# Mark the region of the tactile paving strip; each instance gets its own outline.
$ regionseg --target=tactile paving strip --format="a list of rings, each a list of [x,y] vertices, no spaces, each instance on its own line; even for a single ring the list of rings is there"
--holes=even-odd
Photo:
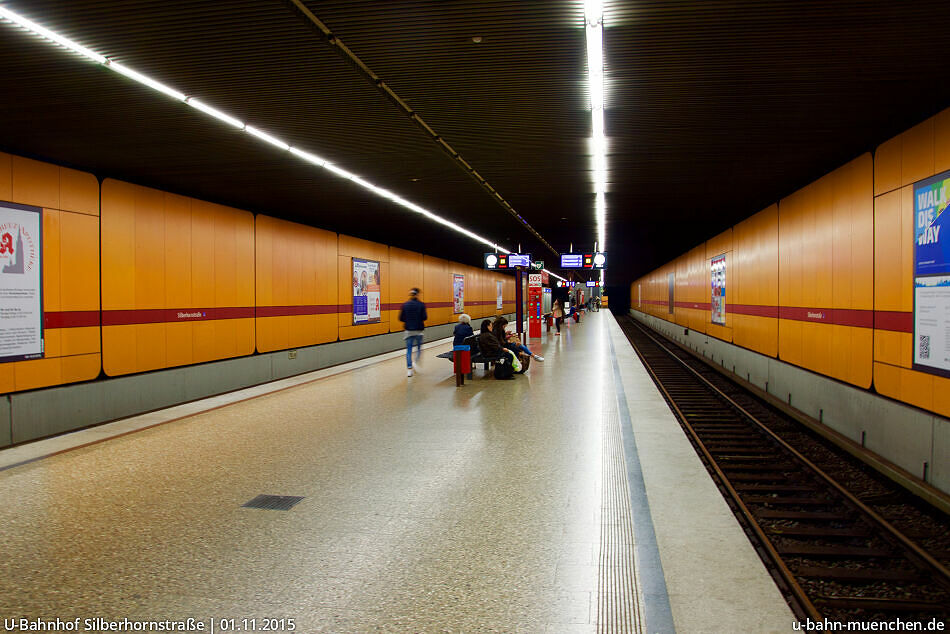
[[[644,633],[642,594],[636,570],[634,526],[630,502],[630,495],[616,398],[612,391],[607,390],[603,407],[603,472],[598,592],[597,631],[602,633],[613,632]]]
[[[242,507],[263,509],[272,510],[288,510],[305,498],[298,496],[283,496],[262,494],[242,505]]]

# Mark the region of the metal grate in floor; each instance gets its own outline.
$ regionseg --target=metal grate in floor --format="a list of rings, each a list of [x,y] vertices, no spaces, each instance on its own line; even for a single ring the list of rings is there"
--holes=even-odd
[[[241,507],[275,510],[288,510],[305,498],[298,496],[285,496],[260,494]]]

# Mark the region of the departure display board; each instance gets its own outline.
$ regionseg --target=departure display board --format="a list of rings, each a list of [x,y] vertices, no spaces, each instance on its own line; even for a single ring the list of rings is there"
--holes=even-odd
[[[531,254],[517,254],[513,253],[509,254],[489,253],[484,254],[484,268],[492,270],[500,270],[513,269],[520,266],[526,268],[531,265]]]
[[[606,253],[602,252],[593,252],[591,253],[578,253],[560,254],[561,268],[594,269],[606,269]]]

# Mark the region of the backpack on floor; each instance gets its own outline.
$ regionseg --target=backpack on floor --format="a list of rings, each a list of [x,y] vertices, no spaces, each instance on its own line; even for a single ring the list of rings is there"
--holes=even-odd
[[[494,363],[494,377],[497,379],[512,379],[514,371],[510,362],[510,358],[506,356],[506,357]]]

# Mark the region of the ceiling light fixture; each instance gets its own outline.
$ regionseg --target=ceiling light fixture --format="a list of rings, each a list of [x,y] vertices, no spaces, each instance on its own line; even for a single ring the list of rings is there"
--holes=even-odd
[[[601,251],[606,251],[606,201],[607,167],[606,155],[607,145],[604,124],[605,93],[604,86],[603,23],[603,9],[602,0],[585,0],[585,23],[588,69],[588,85],[591,104],[592,130],[591,150],[592,154],[592,171],[595,193],[595,216],[597,232],[597,241]]]
[[[63,47],[135,81],[184,103],[197,110],[280,149],[287,151],[309,163],[327,170],[339,177],[349,180],[375,194],[392,201],[405,208],[420,214],[474,240],[506,254],[511,252],[493,242],[387,190],[380,188],[333,164],[313,154],[296,148],[276,137],[264,132],[201,101],[176,90],[124,65],[120,64],[7,9],[0,5],[0,20],[4,20],[29,31],[59,46]]]

